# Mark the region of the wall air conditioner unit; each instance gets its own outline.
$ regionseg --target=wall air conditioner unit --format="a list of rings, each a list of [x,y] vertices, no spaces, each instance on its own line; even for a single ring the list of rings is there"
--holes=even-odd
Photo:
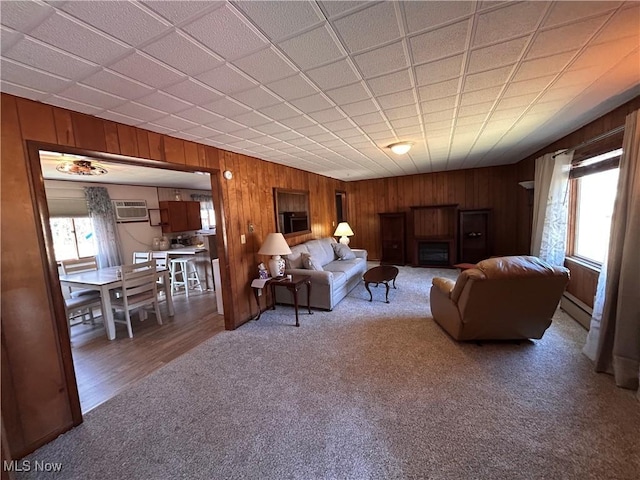
[[[113,204],[116,216],[117,223],[132,222],[141,222],[149,220],[147,205],[145,200],[113,200]]]

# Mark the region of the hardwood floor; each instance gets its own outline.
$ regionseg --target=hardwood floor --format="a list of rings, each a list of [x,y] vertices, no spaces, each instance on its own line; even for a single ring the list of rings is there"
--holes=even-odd
[[[224,317],[217,314],[215,292],[207,291],[202,293],[194,292],[186,299],[184,294],[178,294],[173,297],[175,312],[175,317],[169,317],[164,302],[161,302],[161,313],[163,317],[163,325],[158,325],[154,313],[149,313],[146,321],[140,322],[136,313],[132,319],[133,338],[129,338],[125,324],[116,324],[116,339],[110,342],[106,337],[103,325],[99,320],[95,326],[87,325],[73,326],[71,330],[71,346],[82,411],[85,413],[124,390],[162,366],[220,332],[224,330]]]

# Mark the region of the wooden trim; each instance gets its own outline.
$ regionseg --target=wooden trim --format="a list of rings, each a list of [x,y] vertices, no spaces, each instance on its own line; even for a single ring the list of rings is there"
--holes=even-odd
[[[569,175],[569,179],[575,179],[580,178],[585,176],[602,172],[618,168],[621,156],[617,156],[600,162],[589,165],[583,166],[577,165],[571,168]]]
[[[569,194],[568,217],[567,233],[566,256],[570,257],[574,255],[575,247],[575,235],[577,212],[577,199],[579,186],[577,181],[573,179],[569,181]]]

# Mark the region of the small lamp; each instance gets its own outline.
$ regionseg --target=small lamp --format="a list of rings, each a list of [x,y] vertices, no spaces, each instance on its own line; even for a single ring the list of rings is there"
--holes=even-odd
[[[355,235],[351,228],[347,222],[340,222],[337,227],[334,233],[334,236],[341,236],[339,242],[345,245],[348,245],[350,241],[348,237]]]
[[[268,263],[270,273],[272,277],[281,277],[284,275],[285,265],[285,261],[280,256],[292,253],[282,233],[269,233],[258,252],[261,255],[272,255],[271,259]]]

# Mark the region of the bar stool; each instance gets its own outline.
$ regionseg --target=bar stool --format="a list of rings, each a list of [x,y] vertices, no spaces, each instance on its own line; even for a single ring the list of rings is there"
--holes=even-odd
[[[184,287],[186,296],[188,298],[190,288],[197,288],[202,292],[203,290],[200,282],[198,273],[194,263],[193,259],[185,258],[181,257],[181,258],[170,259],[171,292],[177,291],[178,287]]]

